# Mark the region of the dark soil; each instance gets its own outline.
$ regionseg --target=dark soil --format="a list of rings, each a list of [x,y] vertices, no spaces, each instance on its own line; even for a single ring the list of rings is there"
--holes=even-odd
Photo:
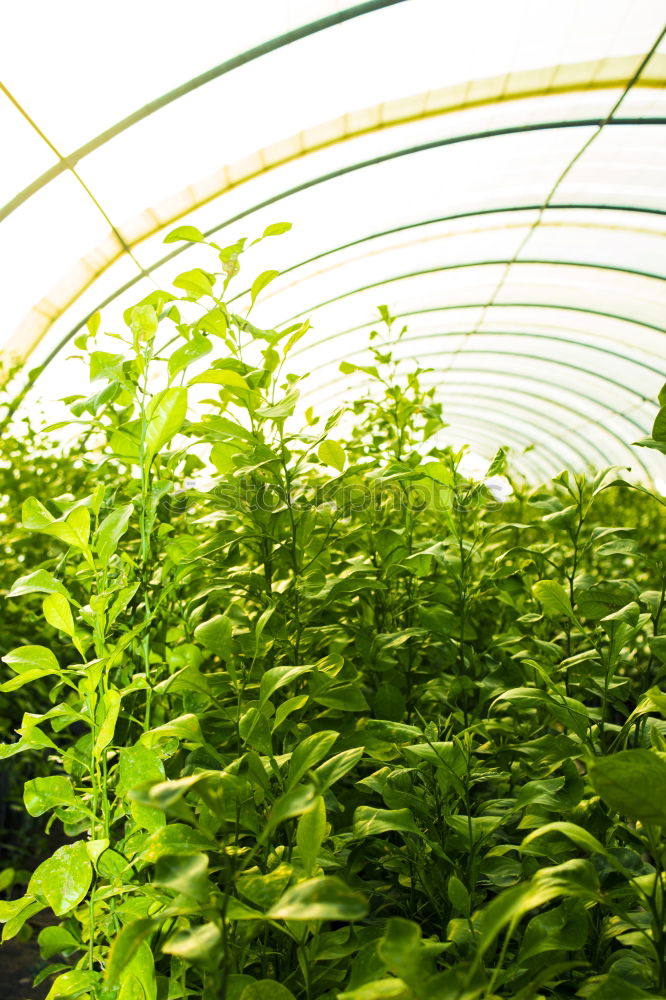
[[[40,958],[39,951],[36,941],[32,940],[24,942],[17,939],[13,939],[0,946],[0,995],[3,1000],[43,1000],[49,989],[49,982],[41,984],[36,988],[32,986],[33,979],[38,970],[44,964]]]

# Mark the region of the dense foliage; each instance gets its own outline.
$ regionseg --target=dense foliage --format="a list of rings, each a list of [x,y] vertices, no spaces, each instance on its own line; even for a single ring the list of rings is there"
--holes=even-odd
[[[511,499],[497,498],[507,458],[501,450],[480,482],[463,474],[462,454],[437,444],[447,412],[421,384],[418,364],[394,361],[401,332],[384,306],[369,348],[366,395],[330,416],[297,409],[300,377],[289,372],[289,354],[309,325],[262,331],[229,304],[226,289],[241,267],[242,240],[232,247],[202,246],[216,270],[188,270],[173,282],[178,294],[159,290],[128,311],[116,353],[99,348],[97,315],[76,345],[87,356],[94,393],[68,401],[81,432],[80,444],[62,460],[16,438],[16,461],[42,473],[37,478],[4,471],[6,625],[2,695],[9,715],[24,712],[0,749],[7,775],[22,754],[32,769],[23,792],[25,812],[62,831],[61,845],[21,883],[20,871],[5,871],[4,939],[27,933],[37,914],[56,915],[38,934],[50,996],[110,1000],[320,1000],[531,1000],[580,996],[603,1000],[666,996],[666,849],[665,594],[661,500],[622,486],[618,471],[560,476],[531,494],[516,481]],[[250,307],[277,271],[258,276],[246,296]],[[205,243],[194,227],[183,227],[168,238]],[[11,524],[22,499],[21,529]]]

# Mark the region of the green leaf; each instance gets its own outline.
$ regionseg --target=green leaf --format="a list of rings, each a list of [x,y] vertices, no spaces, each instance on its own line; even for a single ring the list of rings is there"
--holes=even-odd
[[[64,595],[57,593],[47,595],[44,600],[42,606],[45,619],[51,626],[71,637],[74,635],[74,624],[70,606],[68,599]]]
[[[208,899],[210,888],[208,881],[208,857],[204,854],[194,854],[182,856],[173,856],[163,855],[158,859],[153,880],[154,884],[191,897],[197,901],[203,903]]]
[[[47,647],[27,645],[15,648],[4,655],[4,662],[15,672],[16,676],[0,686],[1,691],[12,691],[42,677],[60,674],[60,668],[54,655]]]
[[[45,1000],[72,1000],[83,995],[90,996],[99,982],[99,973],[81,969],[73,969],[56,977],[47,995]]]
[[[211,352],[212,348],[210,340],[204,335],[195,332],[187,342],[173,352],[169,359],[168,366],[169,378],[173,378],[178,374],[183,371],[191,364],[199,360]]]
[[[154,337],[158,328],[158,318],[156,310],[152,304],[144,302],[131,308],[130,313],[130,326],[136,342],[150,342]]]
[[[237,372],[230,369],[212,368],[192,378],[188,383],[189,386],[200,384],[208,384],[226,387],[236,389],[249,390],[249,386],[245,379]]]
[[[68,598],[68,593],[63,584],[58,581],[47,571],[43,569],[38,569],[21,577],[15,581],[7,595],[9,597],[18,597],[33,593],[59,593]]]
[[[520,963],[549,951],[575,951],[584,946],[587,937],[588,923],[585,908],[580,900],[568,899],[557,906],[532,918],[526,928],[522,941],[518,959]]]
[[[624,750],[603,758],[596,758],[589,762],[588,773],[595,791],[613,810],[630,819],[666,827],[666,799],[656,791],[666,787],[666,761],[651,750],[643,749]]]
[[[278,798],[271,811],[268,822],[262,834],[262,841],[265,841],[270,832],[287,819],[302,815],[312,807],[317,794],[312,785],[298,785]]]
[[[321,461],[341,472],[345,469],[346,456],[343,448],[336,441],[330,440],[325,440],[318,446],[317,453]]]
[[[206,962],[219,952],[219,947],[222,935],[216,924],[210,922],[198,926],[190,930],[179,932],[170,938],[163,946],[164,953],[174,955],[189,962]]]
[[[40,952],[42,959],[47,960],[57,954],[63,954],[67,955],[80,949],[81,945],[72,934],[63,927],[53,926],[47,926],[40,931],[38,938]]]
[[[266,979],[248,983],[243,989],[239,996],[238,1000],[295,1000],[293,993],[282,984],[274,979]]]
[[[187,390],[182,387],[172,387],[161,391],[154,396],[146,410],[147,423],[144,446],[148,463],[181,429],[187,413]]]
[[[292,229],[292,223],[288,222],[278,222],[267,226],[262,235],[262,239],[270,236],[283,234]]]
[[[367,915],[368,907],[364,897],[352,890],[338,878],[325,876],[302,882],[290,888],[266,914],[269,919],[277,919],[302,921],[319,920],[337,920],[352,921],[361,919]]]
[[[541,605],[545,614],[550,617],[566,616],[571,622],[576,622],[568,595],[563,586],[555,581],[547,580],[540,580],[533,585],[532,592]]]
[[[306,772],[325,757],[339,736],[338,732],[330,730],[326,730],[311,734],[299,743],[294,750],[291,758],[288,775],[287,788],[291,788],[299,782]]]
[[[74,791],[70,779],[65,776],[55,775],[50,777],[40,777],[27,781],[24,786],[24,801],[27,812],[32,816],[39,816],[50,810],[60,806],[71,806],[75,805]]]
[[[130,503],[111,512],[101,523],[95,534],[95,544],[96,550],[104,567],[108,564],[111,557],[116,551],[120,539],[125,533],[134,510],[134,505]]]
[[[33,896],[29,895],[16,900],[6,901],[0,899],[0,921],[5,924],[2,935],[2,942],[9,940],[17,935],[28,920],[37,913],[44,909],[44,904],[36,900]]]
[[[270,756],[273,752],[270,721],[258,708],[253,706],[243,713],[239,723],[239,734],[246,745],[253,747],[259,752]]]
[[[393,917],[388,920],[384,934],[378,945],[379,956],[383,959],[388,969],[411,987],[420,996],[424,980],[423,959],[421,953],[421,931],[417,924],[409,920],[397,917]]]
[[[257,297],[264,288],[277,277],[279,276],[280,272],[276,270],[268,270],[261,273],[254,281],[251,288],[251,299],[253,305]]]
[[[367,837],[392,831],[405,832],[421,835],[420,831],[416,825],[409,809],[405,808],[389,810],[365,806],[358,806],[354,812],[353,825],[353,833],[354,839],[363,839]]]
[[[119,779],[118,794],[126,796],[131,789],[149,783],[156,783],[164,780],[165,774],[161,756],[158,750],[137,743],[133,746],[121,748],[119,752]],[[139,827],[152,832],[164,826],[166,822],[164,815],[155,809],[130,800],[129,806],[132,817]]]
[[[111,949],[105,972],[105,983],[109,990],[116,990],[121,984],[125,971],[131,964],[134,957],[138,952],[141,946],[152,932],[156,922],[149,918],[141,918],[124,926],[114,940]]]
[[[192,712],[171,720],[142,734],[141,741],[146,747],[153,747],[158,746],[173,738],[186,742],[202,745],[204,741],[197,717]]]
[[[121,704],[121,697],[119,692],[114,689],[110,689],[103,695],[102,704],[104,712],[104,719],[98,731],[93,750],[94,755],[98,760],[104,751],[113,740],[114,735]]]
[[[599,854],[609,859],[613,860],[613,855],[605,849],[601,842],[586,830],[575,824],[565,821],[556,821],[540,827],[529,834],[523,841],[521,845],[521,851],[524,851],[527,846],[537,839],[550,834],[558,833],[570,840],[580,848],[592,854]]]
[[[315,694],[311,692],[312,701],[332,709],[349,712],[365,712],[369,707],[368,703],[358,685],[354,683],[349,683],[329,688],[320,693]]]
[[[216,848],[215,842],[202,834],[181,823],[171,823],[152,834],[147,842],[141,855],[144,861],[153,862],[166,855],[194,855]]]
[[[22,509],[22,527],[27,530],[36,531],[43,531],[49,528],[55,519],[39,500],[33,497],[29,497],[23,502]]]
[[[316,768],[313,773],[316,779],[318,787],[323,791],[327,790],[332,785],[355,767],[364,754],[364,747],[350,748],[337,754]]]
[[[110,381],[122,381],[123,377],[123,366],[127,360],[124,354],[117,354],[101,351],[95,351],[90,354],[90,381],[93,382],[103,378]]]
[[[28,892],[40,901],[49,905],[58,917],[71,911],[84,899],[92,881],[92,867],[84,841],[78,841],[73,844],[67,844],[55,851],[52,857],[40,864],[33,874],[28,885]]]
[[[101,318],[101,314],[99,310],[90,315],[86,321],[87,328],[91,336],[95,336],[99,329]]]
[[[120,976],[121,988],[117,1000],[156,1000],[157,990],[153,953],[146,940],[141,940],[130,961],[122,968]]]
[[[313,807],[307,812],[302,814],[298,822],[296,840],[302,865],[307,875],[312,875],[317,862],[318,855],[322,845],[326,831],[326,809],[323,796],[319,795],[314,801]]]
[[[211,619],[202,623],[195,629],[194,636],[200,642],[211,652],[226,662],[231,658],[232,638],[232,620],[223,615],[217,615]]]
[[[512,928],[531,910],[540,907],[557,898],[570,897],[596,900],[595,875],[589,864],[576,859],[551,868],[541,869],[529,882],[524,882],[505,890],[473,918],[479,934],[476,944],[477,962],[481,959],[499,933],[508,927]]]
[[[301,666],[283,666],[271,668],[263,674],[260,684],[260,705],[264,705],[275,692],[284,686],[289,684],[298,677],[313,670],[312,665],[303,665]]]
[[[471,909],[469,892],[461,880],[454,875],[450,875],[447,888],[449,900],[457,913],[465,917],[469,917]]]
[[[294,410],[299,398],[299,391],[295,388],[291,388],[280,401],[273,405],[266,405],[259,408],[255,411],[255,415],[263,419],[269,419],[275,421],[282,420],[293,414]]]
[[[207,295],[212,297],[214,293],[213,282],[215,277],[199,268],[196,268],[179,274],[173,281],[174,286],[185,291],[188,297],[196,300]]]
[[[196,227],[189,225],[183,225],[172,230],[164,237],[163,242],[168,243],[183,241],[193,243],[198,243],[205,242],[205,238],[202,232]]]

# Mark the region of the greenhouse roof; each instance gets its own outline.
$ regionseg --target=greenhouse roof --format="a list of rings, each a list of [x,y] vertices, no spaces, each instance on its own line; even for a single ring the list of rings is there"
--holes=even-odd
[[[354,5],[316,0],[139,4],[123,0],[106,7],[70,0],[63,5],[29,0],[6,11],[0,122],[6,153],[0,175],[0,213],[5,357],[46,367],[36,386],[44,396],[76,390],[81,370],[68,360],[67,344],[100,306],[111,327],[127,306],[201,260],[202,247],[163,245],[164,235],[182,219],[228,243],[282,219],[294,223],[290,234],[253,250],[252,268],[279,267],[283,273],[264,295],[256,316],[270,327],[311,315],[313,327],[294,354],[300,371],[312,371],[306,402],[330,410],[364,378],[339,374],[342,358],[364,364],[367,337],[382,302],[410,329],[400,349],[426,366],[444,401],[451,441],[468,443],[483,457],[508,443],[518,467],[535,480],[569,466],[619,464],[647,480],[666,481],[664,456],[631,445],[649,432],[666,372],[666,258],[663,241],[666,210],[666,46],[660,0],[562,0],[556,5],[530,0],[474,0],[464,5],[432,0],[372,0]]]

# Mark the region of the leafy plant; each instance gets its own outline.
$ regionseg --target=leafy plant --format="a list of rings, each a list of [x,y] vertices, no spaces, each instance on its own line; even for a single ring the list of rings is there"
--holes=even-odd
[[[656,539],[663,539],[659,507],[614,484],[613,471],[562,474],[532,492],[509,473],[511,455],[501,448],[482,476],[467,475],[466,454],[443,444],[446,410],[405,351],[404,332],[384,305],[363,366],[344,361],[340,369],[365,381],[358,399],[329,415],[302,408],[291,358],[309,323],[272,331],[253,325],[252,308],[278,272],[265,271],[232,300],[227,290],[241,270],[246,240],[221,248],[187,225],[166,238],[201,244],[202,263],[126,311],[124,332],[102,335],[98,316],[77,344],[90,370],[93,392],[67,400],[83,437],[43,487],[21,497],[22,517],[3,571],[19,577],[9,592],[2,692],[21,716],[0,754],[37,762],[23,789],[24,812],[62,833],[58,847],[27,876],[4,875],[3,939],[28,933],[42,910],[58,919],[38,932],[50,999],[176,1000],[180,998],[414,1000],[658,997],[666,993],[663,807],[656,793],[666,770],[663,613],[666,578]],[[261,239],[288,231],[280,222]]]

